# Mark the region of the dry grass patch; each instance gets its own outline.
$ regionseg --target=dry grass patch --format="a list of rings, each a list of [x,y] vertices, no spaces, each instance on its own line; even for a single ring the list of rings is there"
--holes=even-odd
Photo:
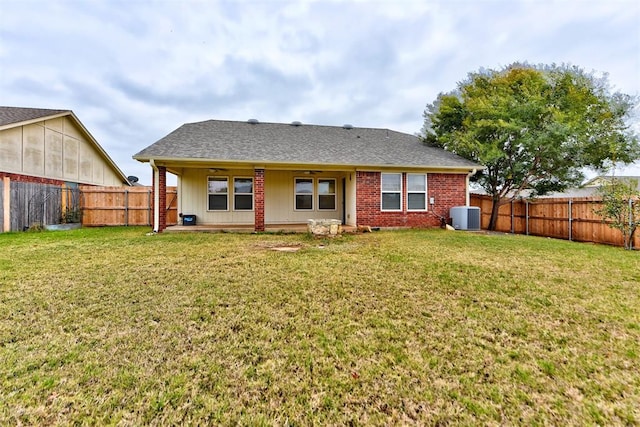
[[[320,241],[301,235],[171,234],[145,237],[145,228],[119,228],[0,235],[0,424],[317,424],[630,424],[640,424],[640,259],[638,254],[616,248],[525,237],[427,231],[381,232]],[[276,246],[301,248],[295,252],[272,251]]]

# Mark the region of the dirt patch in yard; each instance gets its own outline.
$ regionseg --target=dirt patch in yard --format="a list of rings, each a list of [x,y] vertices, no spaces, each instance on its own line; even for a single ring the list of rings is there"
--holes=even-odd
[[[282,252],[296,252],[302,248],[302,246],[275,246],[277,247],[273,247],[269,248],[270,250]]]
[[[305,247],[301,244],[276,243],[268,243],[264,244],[257,245],[257,248],[267,250],[282,252],[296,252]]]

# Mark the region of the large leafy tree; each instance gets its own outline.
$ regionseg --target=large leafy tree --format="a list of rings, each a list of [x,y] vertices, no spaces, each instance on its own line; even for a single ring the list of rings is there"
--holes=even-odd
[[[500,205],[520,195],[522,191],[529,190],[533,196],[555,191],[561,191],[582,181],[584,167],[602,169],[615,162],[631,162],[640,154],[637,136],[630,130],[627,121],[635,106],[637,100],[630,96],[610,91],[606,77],[597,77],[577,67],[563,66],[534,66],[516,63],[499,70],[482,70],[472,73],[451,92],[440,94],[434,102],[428,105],[424,113],[423,137],[426,143],[439,146],[486,166],[472,178],[493,197],[493,206],[489,229],[495,229]]]

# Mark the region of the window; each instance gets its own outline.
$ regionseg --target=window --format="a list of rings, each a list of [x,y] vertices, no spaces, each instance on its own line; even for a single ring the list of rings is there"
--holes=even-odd
[[[318,179],[318,210],[336,210],[336,179]]]
[[[427,210],[426,200],[427,201],[426,193],[427,187],[427,178],[425,174],[407,174],[407,210]]]
[[[228,177],[208,177],[208,210],[219,211],[224,211],[228,210]]]
[[[295,210],[313,210],[313,205],[314,183],[312,178],[295,178]]]
[[[234,187],[233,191],[234,197],[234,210],[253,210],[253,178],[234,178]]]
[[[402,189],[402,174],[398,173],[382,173],[381,176],[381,209],[384,211],[397,211],[402,209],[401,199]]]

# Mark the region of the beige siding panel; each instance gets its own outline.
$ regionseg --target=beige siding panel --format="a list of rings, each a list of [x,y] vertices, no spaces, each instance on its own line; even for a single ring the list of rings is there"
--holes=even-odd
[[[86,141],[81,141],[79,148],[79,177],[80,181],[87,182],[91,182],[93,178],[93,174],[92,171],[94,163],[98,163],[93,148],[89,147]]]
[[[63,178],[63,138],[61,133],[50,129],[45,129],[45,175],[50,178],[61,179]]]
[[[78,166],[79,144],[78,140],[65,135],[63,144],[63,178],[74,182],[78,180]]]
[[[51,129],[57,131],[61,133],[64,131],[64,124],[65,118],[63,117],[59,117],[61,118],[57,118],[45,121],[44,124],[46,128]]]
[[[265,222],[268,224],[294,222],[294,192],[293,173],[286,171],[265,171]],[[297,222],[306,222],[305,218]]]
[[[190,169],[185,171],[181,178],[181,189],[183,190],[179,196],[183,214],[197,214],[199,221],[205,211],[206,183],[206,173],[201,170]]]
[[[100,180],[100,185],[111,186],[122,186],[122,182],[120,177],[109,167],[103,162],[99,159],[98,167],[94,167],[94,169],[99,169],[103,171],[102,175],[104,179]]]
[[[120,185],[120,183],[113,183],[113,180],[105,179],[105,169],[112,174],[109,175],[114,175],[110,168],[106,167],[105,163],[98,159],[93,168],[92,172],[91,183],[98,183],[102,185],[106,185],[110,186],[115,185]]]
[[[84,139],[84,137],[83,133],[79,127],[74,124],[72,120],[68,117],[64,117],[64,134],[72,137],[77,140]]]
[[[45,150],[44,147],[44,128],[41,123],[24,126],[23,129],[23,153],[22,157],[23,161],[22,167],[23,173],[35,175],[44,175],[45,170],[44,165]]]
[[[22,162],[22,127],[19,127],[0,131],[0,168],[4,171],[18,173],[22,172],[21,168]]]

